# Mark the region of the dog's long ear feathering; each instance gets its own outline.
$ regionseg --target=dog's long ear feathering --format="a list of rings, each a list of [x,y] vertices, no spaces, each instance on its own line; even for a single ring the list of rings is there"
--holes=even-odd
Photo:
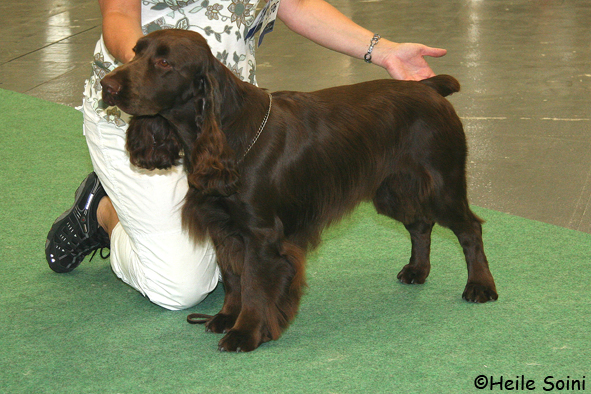
[[[135,116],[131,119],[126,134],[126,148],[130,155],[130,160],[133,165],[150,170],[159,169],[167,169],[178,164],[182,147],[178,140],[171,124],[165,119],[158,115],[153,116]]]
[[[211,55],[210,63],[202,75],[197,76],[194,82],[196,94],[195,98],[196,124],[200,131],[197,139],[194,144],[190,157],[191,164],[188,176],[189,184],[194,188],[207,195],[220,195],[227,196],[236,193],[238,177],[235,167],[234,153],[228,145],[225,135],[221,129],[220,124],[221,120],[220,115],[222,96],[218,79],[223,77],[222,66]]]

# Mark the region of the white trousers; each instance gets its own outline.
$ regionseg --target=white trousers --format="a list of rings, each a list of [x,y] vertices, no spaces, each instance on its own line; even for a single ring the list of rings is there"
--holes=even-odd
[[[180,211],[188,186],[186,175],[181,166],[165,171],[149,171],[140,169],[130,164],[128,153],[125,149],[125,129],[99,117],[86,101],[83,106],[84,130],[93,166],[119,217],[120,222],[111,233],[111,266],[116,275],[156,304],[168,309],[175,310],[188,308],[198,303],[217,286],[219,274],[213,247],[210,241],[202,245],[196,245],[182,228]]]

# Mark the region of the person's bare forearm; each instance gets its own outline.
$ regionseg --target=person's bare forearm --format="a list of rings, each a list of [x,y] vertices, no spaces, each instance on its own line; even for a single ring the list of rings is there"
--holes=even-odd
[[[140,0],[99,0],[103,20],[102,24],[103,32],[103,38],[110,53],[118,60],[124,63],[128,62],[134,57],[133,49],[138,39],[142,37],[143,33],[141,27],[141,7]]]
[[[363,59],[368,50],[373,37],[374,33],[358,25],[324,0],[282,0],[278,12],[278,17],[293,31],[327,48],[359,59]],[[397,43],[381,38],[373,48],[371,55],[372,62],[386,69],[391,76],[398,79],[420,80],[435,75],[422,56],[441,57],[447,52],[443,49],[427,47],[421,44]]]
[[[322,46],[356,58],[362,58],[366,52],[373,33],[353,22],[334,7],[325,1],[309,0],[282,0],[278,12],[278,16],[286,25],[289,29],[301,35]]]

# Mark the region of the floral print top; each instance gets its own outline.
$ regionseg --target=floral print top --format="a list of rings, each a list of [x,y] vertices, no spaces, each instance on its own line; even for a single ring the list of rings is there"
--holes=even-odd
[[[256,68],[255,57],[255,44],[252,38],[244,40],[249,28],[255,19],[256,7],[258,0],[141,0],[142,4],[142,27],[144,34],[161,29],[169,29],[173,28],[197,31],[206,38],[214,55],[242,80],[256,84],[255,72]],[[92,66],[92,74],[86,84],[84,95],[86,103],[91,105],[98,115],[121,127],[126,126],[129,116],[115,107],[107,107],[102,101],[100,79],[120,65],[108,51],[101,36],[96,46]]]

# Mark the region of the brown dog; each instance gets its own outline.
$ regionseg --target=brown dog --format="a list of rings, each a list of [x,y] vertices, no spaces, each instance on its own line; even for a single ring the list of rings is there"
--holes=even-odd
[[[459,91],[459,84],[453,77],[441,75],[421,82],[383,80],[327,89],[311,93],[277,92],[272,94],[239,80],[213,56],[204,38],[197,33],[177,30],[156,31],[138,41],[134,60],[108,75],[102,81],[104,101],[135,116],[128,129],[127,143],[132,162],[146,168],[167,168],[177,163],[182,156],[190,187],[183,210],[184,223],[196,241],[210,236],[214,242],[226,292],[223,309],[205,323],[209,331],[226,334],[219,343],[219,349],[229,351],[252,351],[264,342],[278,338],[296,315],[304,283],[305,253],[319,243],[321,231],[363,201],[373,201],[378,212],[402,222],[410,232],[412,243],[411,259],[397,276],[402,283],[424,283],[430,271],[430,236],[434,222],[447,227],[456,234],[465,254],[469,277],[462,298],[475,302],[487,302],[498,298],[483,247],[481,222],[469,207],[466,192],[465,164],[467,151],[462,125],[452,106],[443,96]]]

